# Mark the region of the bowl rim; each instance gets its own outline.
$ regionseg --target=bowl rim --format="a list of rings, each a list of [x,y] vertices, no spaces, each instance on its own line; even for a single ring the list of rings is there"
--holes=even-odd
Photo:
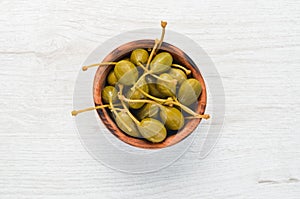
[[[106,109],[97,109],[98,116],[108,130],[115,136],[122,141],[128,144],[139,148],[150,149],[158,149],[167,147],[175,144],[181,141],[187,137],[194,132],[194,131],[201,122],[201,118],[192,119],[187,122],[183,128],[179,130],[176,134],[168,136],[163,142],[157,143],[152,143],[143,139],[131,137],[120,130],[115,123],[108,113]],[[195,112],[199,114],[204,114],[206,107],[207,99],[207,95],[205,82],[198,67],[188,55],[184,51],[177,47],[173,45],[163,41],[160,50],[169,52],[173,57],[180,64],[185,63],[183,65],[192,71],[193,77],[197,79],[200,83],[202,87],[202,92],[198,99],[198,103]],[[133,50],[139,48],[147,49],[148,48],[153,48],[155,40],[149,39],[142,39],[129,42],[121,45],[106,55],[102,62],[114,61],[118,61]],[[106,77],[111,70],[109,65],[105,66],[98,67],[94,77],[93,90],[93,97],[95,105],[99,106],[103,105],[101,94],[102,89],[106,83]]]

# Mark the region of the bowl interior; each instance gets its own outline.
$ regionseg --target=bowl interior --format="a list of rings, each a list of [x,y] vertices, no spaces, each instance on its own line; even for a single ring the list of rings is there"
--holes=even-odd
[[[98,109],[97,112],[100,118],[106,127],[117,137],[124,142],[133,146],[149,149],[157,149],[162,148],[173,145],[179,142],[191,134],[196,128],[200,124],[201,119],[192,119],[186,122],[185,126],[176,133],[169,135],[163,142],[159,143],[152,143],[144,139],[140,139],[132,137],[122,132],[117,126],[109,113],[104,109]],[[202,114],[205,112],[206,102],[207,96],[205,83],[198,68],[188,55],[178,48],[170,44],[164,42],[159,50],[169,52],[173,57],[173,62],[184,66],[190,70],[193,78],[197,79],[200,83],[202,87],[202,92],[198,100],[195,104],[195,112]],[[137,40],[122,45],[117,48],[110,53],[104,58],[103,62],[107,62],[110,61],[115,62],[129,56],[134,49],[141,48],[145,49],[154,47],[154,40]],[[96,106],[103,105],[101,93],[102,90],[106,84],[106,78],[108,74],[112,68],[111,66],[104,66],[97,69],[94,80],[93,89],[93,95],[94,101]]]

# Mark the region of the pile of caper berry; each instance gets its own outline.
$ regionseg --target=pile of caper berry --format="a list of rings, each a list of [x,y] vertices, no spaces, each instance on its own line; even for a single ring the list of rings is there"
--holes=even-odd
[[[187,119],[196,118],[205,118],[206,116],[200,115],[194,112],[190,107],[196,103],[202,91],[201,83],[193,77],[188,78],[190,71],[182,66],[173,63],[173,59],[170,53],[166,52],[161,52],[155,55],[149,64],[149,55],[146,49],[136,49],[131,52],[130,58],[126,58],[118,61],[108,74],[107,79],[107,84],[102,91],[102,101],[110,106],[108,109],[110,109],[115,122],[120,129],[128,135],[138,138],[143,138],[154,143],[162,142],[169,134],[174,134],[183,127]]]
[[[181,65],[174,63],[172,55],[168,52],[161,51],[157,52],[162,44],[165,32],[166,22],[161,21],[162,33],[160,40],[156,39],[150,55],[147,50],[141,48],[133,50],[129,57],[123,59],[117,62],[104,62],[82,67],[84,72],[89,68],[103,66],[109,67],[114,66],[107,76],[106,81],[107,82],[101,93],[103,105],[79,110],[72,111],[73,116],[83,112],[98,109],[109,109],[116,124],[125,134],[137,138],[145,139],[153,143],[158,143],[164,141],[168,135],[176,133],[183,128],[187,120],[191,119],[200,118],[209,119],[209,114],[200,115],[193,111],[201,94],[202,90],[200,82],[191,76],[191,71]]]

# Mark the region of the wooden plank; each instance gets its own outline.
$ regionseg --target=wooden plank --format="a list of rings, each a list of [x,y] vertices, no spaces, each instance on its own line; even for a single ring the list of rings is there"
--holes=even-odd
[[[219,1],[175,1],[167,0],[155,3],[148,1],[133,0],[129,1],[60,1],[56,0],[34,1],[1,0],[0,5],[0,90],[1,113],[0,118],[0,198],[174,198],[300,198],[300,147],[299,143],[300,81],[300,46],[299,1],[294,0],[282,1]],[[199,159],[199,146],[194,144],[184,156],[173,165],[156,173],[137,175],[124,174],[107,168],[96,161],[86,152],[74,130],[73,119],[70,115],[74,85],[81,64],[92,50],[110,37],[126,31],[141,28],[157,28],[161,19],[169,21],[168,29],[183,33],[201,45],[212,58],[222,78],[226,95],[226,116],[222,136],[212,153],[205,159]]]

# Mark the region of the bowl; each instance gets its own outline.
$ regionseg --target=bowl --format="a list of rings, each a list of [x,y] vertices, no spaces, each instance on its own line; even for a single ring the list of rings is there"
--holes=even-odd
[[[122,132],[115,123],[113,119],[110,115],[106,109],[97,109],[97,113],[104,124],[109,131],[119,139],[124,142],[130,145],[141,148],[148,149],[159,149],[171,146],[181,141],[187,137],[196,129],[199,124],[201,120],[200,118],[191,119],[185,124],[183,128],[179,130],[176,134],[169,135],[165,140],[159,143],[152,143],[144,139],[135,138],[128,135]],[[197,79],[200,83],[202,87],[202,92],[198,99],[194,111],[199,114],[204,114],[206,106],[207,98],[206,88],[204,80],[197,66],[192,60],[185,52],[171,44],[163,42],[160,48],[160,50],[168,52],[172,55],[173,59],[173,63],[176,63],[186,67],[187,69],[191,70],[191,74],[193,78]],[[132,51],[138,48],[145,48],[143,49],[153,48],[155,41],[153,40],[143,40],[138,40],[127,43],[120,46],[107,55],[102,62],[116,62],[124,58],[129,56]],[[95,74],[93,86],[93,96],[95,105],[99,106],[103,105],[101,93],[106,84],[106,78],[112,68],[111,66],[106,66],[102,67],[98,67],[98,68]]]

